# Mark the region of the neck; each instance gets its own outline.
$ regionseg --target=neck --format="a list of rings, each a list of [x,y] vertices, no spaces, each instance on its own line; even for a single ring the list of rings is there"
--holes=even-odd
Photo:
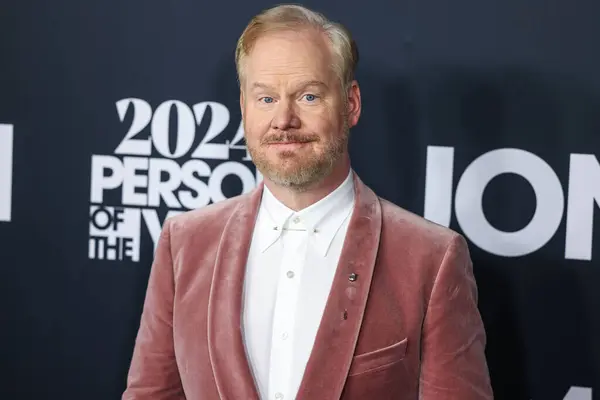
[[[339,187],[347,177],[350,170],[350,162],[347,156],[335,167],[330,174],[320,181],[311,186],[300,191],[293,188],[279,186],[264,177],[264,183],[276,198],[287,207],[295,211],[298,211],[308,207],[322,199]]]

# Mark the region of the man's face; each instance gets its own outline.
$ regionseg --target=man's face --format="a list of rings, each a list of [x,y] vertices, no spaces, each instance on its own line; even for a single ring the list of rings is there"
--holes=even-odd
[[[327,176],[346,154],[349,128],[357,123],[360,106],[360,97],[356,83],[350,91],[351,96],[342,92],[339,79],[331,67],[333,59],[326,37],[315,31],[302,30],[269,33],[259,38],[245,61],[241,92],[241,105],[247,146],[254,163],[265,178],[279,185],[300,189],[305,188]]]

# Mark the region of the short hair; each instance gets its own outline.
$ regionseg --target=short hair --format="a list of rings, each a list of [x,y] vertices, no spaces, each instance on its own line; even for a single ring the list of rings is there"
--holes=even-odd
[[[329,38],[334,58],[333,68],[340,81],[342,89],[347,90],[353,80],[359,57],[357,46],[350,33],[342,24],[331,21],[322,14],[299,5],[283,4],[265,10],[253,17],[238,40],[235,53],[235,60],[238,79],[241,85],[244,75],[244,68],[243,63],[244,59],[251,51],[256,41],[265,33],[274,31],[295,30],[302,28],[314,28],[324,33]]]

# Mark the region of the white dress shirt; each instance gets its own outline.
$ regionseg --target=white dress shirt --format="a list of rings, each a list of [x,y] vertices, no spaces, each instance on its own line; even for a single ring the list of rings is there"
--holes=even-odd
[[[298,212],[293,211],[276,199],[265,185],[250,248],[244,285],[243,328],[246,351],[261,399],[276,400],[291,400],[296,397],[324,310],[343,245],[354,203],[354,188],[351,170],[345,181],[334,191],[318,202]]]

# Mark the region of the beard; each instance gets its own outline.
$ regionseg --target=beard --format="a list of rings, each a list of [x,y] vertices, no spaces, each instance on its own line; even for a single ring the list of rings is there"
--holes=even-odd
[[[277,185],[284,187],[292,188],[297,191],[303,191],[329,176],[344,154],[347,148],[349,137],[349,131],[348,124],[344,122],[342,135],[334,137],[326,145],[322,152],[317,153],[312,149],[309,154],[302,154],[305,152],[281,151],[276,155],[275,160],[269,158],[264,148],[270,144],[286,142],[298,142],[302,143],[317,142],[321,140],[318,136],[287,132],[266,136],[256,145],[246,144],[253,162],[262,175]]]

